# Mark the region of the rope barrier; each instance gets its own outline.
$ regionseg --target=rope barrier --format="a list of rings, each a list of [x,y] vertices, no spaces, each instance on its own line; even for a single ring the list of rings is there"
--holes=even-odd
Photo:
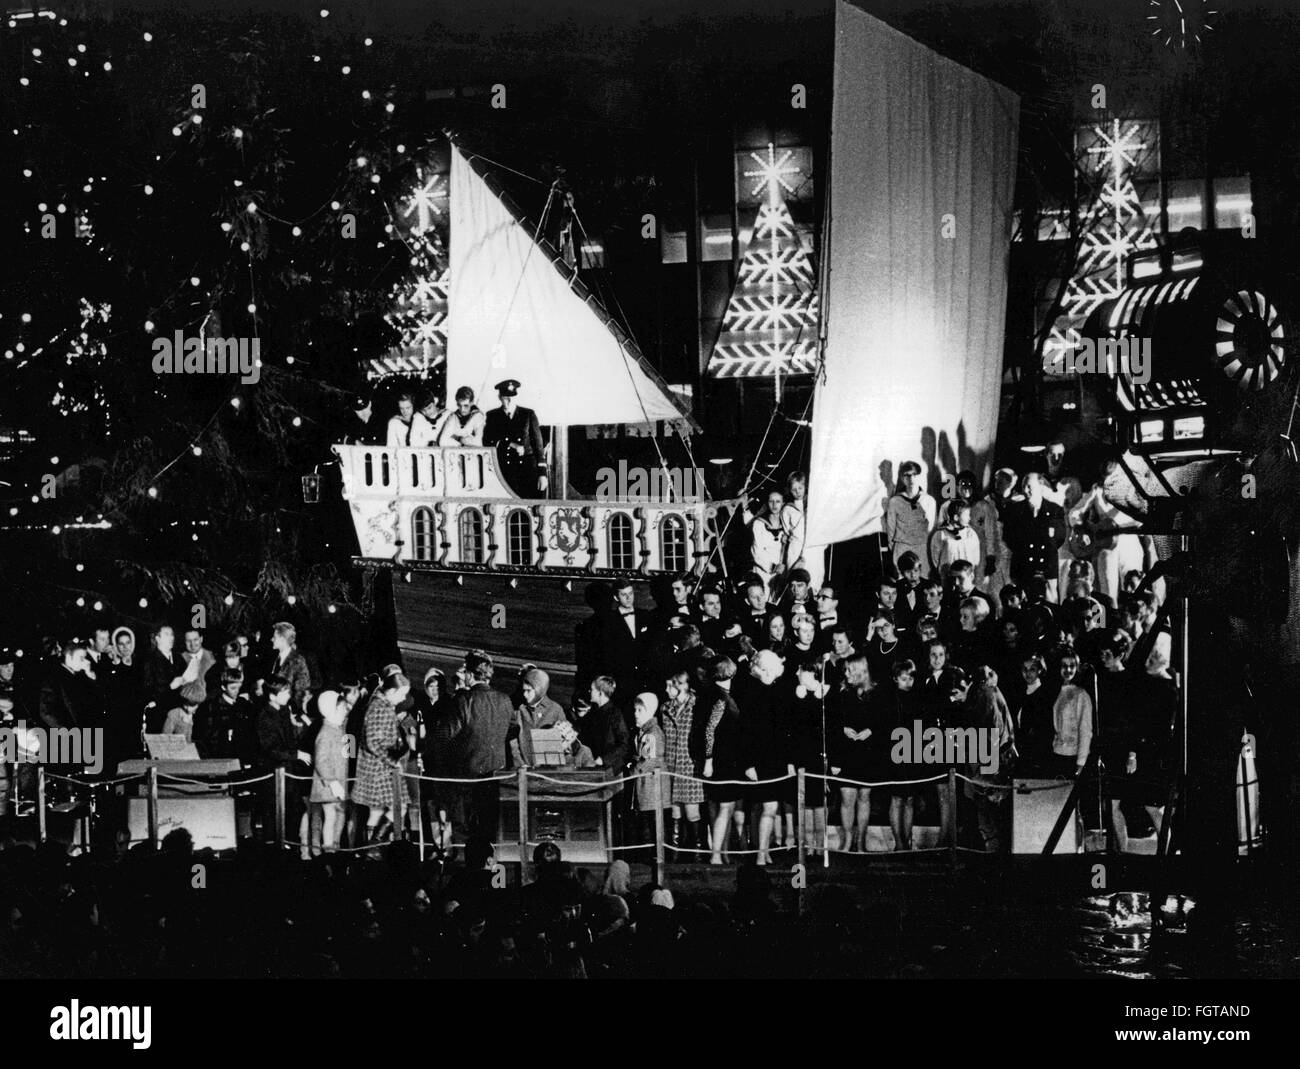
[[[274,773],[267,773],[263,775],[240,781],[217,781],[199,780],[183,777],[170,773],[158,772],[158,779],[173,782],[189,784],[203,787],[207,789],[219,790],[237,786],[242,786],[265,781],[274,778]]]
[[[921,785],[942,782],[946,780],[946,774],[938,775],[924,779],[910,780],[898,780],[869,782],[855,780],[847,777],[809,772],[805,772],[805,779],[815,778],[825,780],[828,784],[832,781],[843,784],[848,784],[861,788],[870,788],[888,786],[900,786]]]
[[[528,779],[535,779],[573,789],[573,793],[584,793],[578,787],[579,783],[588,790],[595,790],[614,785],[649,777],[653,778],[653,773],[636,773],[615,779],[596,781],[578,781],[558,780],[540,773],[531,773],[526,773]]]
[[[517,777],[512,774],[502,774],[486,777],[459,778],[455,777],[437,777],[407,772],[401,772],[403,778],[413,779],[423,781],[445,783],[467,783],[514,782]]]
[[[72,784],[79,787],[87,787],[92,789],[103,786],[111,786],[137,779],[147,778],[143,772],[113,779],[90,781],[82,780],[46,771],[46,779],[56,780]]]

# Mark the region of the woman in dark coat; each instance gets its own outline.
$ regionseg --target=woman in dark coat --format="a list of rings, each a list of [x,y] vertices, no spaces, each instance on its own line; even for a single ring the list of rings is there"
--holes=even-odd
[[[744,810],[736,804],[743,796],[743,787],[733,782],[743,777],[741,742],[740,708],[730,690],[736,674],[736,663],[728,657],[718,657],[713,666],[714,686],[706,696],[708,715],[705,731],[704,765],[705,793],[715,807],[711,864],[723,864],[723,853],[732,822],[736,823],[738,840],[743,835]]]
[[[462,820],[462,809],[456,784],[436,781],[441,777],[456,778],[458,765],[453,738],[456,701],[447,691],[445,674],[437,668],[430,668],[424,675],[424,690],[416,699],[425,728],[423,738],[419,739],[421,766],[425,774],[435,779],[421,782],[421,795],[435,848],[445,853],[451,849],[453,829]]]
[[[830,706],[832,697],[824,680],[822,662],[811,658],[799,663],[791,713],[792,755],[796,768],[802,768],[808,773],[805,779],[805,811],[811,811],[813,818],[813,844],[824,844],[826,828],[826,799],[827,783],[824,777],[829,774],[829,763],[826,756],[832,717]]]
[[[106,769],[115,769],[118,762],[142,752],[141,730],[143,726],[142,705],[143,669],[141,659],[137,656],[135,634],[125,626],[116,629],[112,636],[113,646],[118,658],[103,669],[103,682],[107,703],[111,759],[106,765]]]
[[[870,806],[870,788],[859,784],[892,778],[888,766],[889,736],[892,725],[892,711],[871,679],[866,654],[854,654],[844,661],[845,686],[836,696],[831,765],[833,774],[858,782],[840,785],[841,806],[842,850],[865,852]]]
[[[744,776],[758,782],[750,791],[750,798],[761,807],[758,830],[758,865],[767,865],[770,860],[769,848],[780,802],[789,795],[795,780],[789,779],[782,782],[765,782],[794,775],[793,748],[785,702],[786,692],[777,682],[783,672],[782,660],[771,649],[757,652],[751,664],[751,677],[740,699],[742,711],[741,745]]]
[[[890,823],[894,838],[896,851],[913,850],[912,834],[915,799],[922,786],[912,781],[927,778],[934,770],[928,766],[905,761],[891,762],[890,811]],[[909,752],[914,753],[914,739],[918,730],[923,731],[921,709],[915,690],[916,665],[911,659],[905,658],[894,662],[891,669],[892,689],[889,696],[894,711],[893,722],[895,729],[904,729]]]
[[[390,672],[381,681],[367,708],[364,721],[364,739],[358,759],[357,782],[353,796],[354,803],[368,807],[367,839],[374,842],[378,836],[378,827],[395,805],[393,771],[401,768],[412,741],[399,730],[396,708],[409,692],[409,680],[400,672]]]

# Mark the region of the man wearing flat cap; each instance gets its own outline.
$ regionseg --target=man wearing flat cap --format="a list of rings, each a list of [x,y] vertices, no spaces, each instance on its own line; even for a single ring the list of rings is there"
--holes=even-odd
[[[516,398],[521,385],[518,380],[507,379],[495,385],[501,405],[487,413],[483,433],[483,445],[496,447],[502,474],[513,491],[521,497],[532,498],[545,494],[547,489],[547,474],[544,443],[535,411],[516,405]]]

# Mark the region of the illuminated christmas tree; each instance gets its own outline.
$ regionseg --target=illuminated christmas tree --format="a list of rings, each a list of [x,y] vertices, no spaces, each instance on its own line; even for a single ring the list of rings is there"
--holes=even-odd
[[[767,200],[760,205],[751,237],[742,257],[735,289],[723,317],[723,328],[707,369],[714,377],[777,377],[813,373],[816,359],[818,300],[815,291],[815,269],[810,252],[811,234],[795,224],[782,194],[795,191],[786,176],[791,173],[788,149],[780,158],[770,145],[765,157],[757,152],[751,153],[759,169],[743,172],[744,177],[756,179],[754,193],[766,186]]]
[[[1100,304],[1121,294],[1126,286],[1128,259],[1133,253],[1157,247],[1156,238],[1135,182],[1159,181],[1158,128],[1152,122],[1114,120],[1080,127],[1076,135],[1076,156],[1094,187],[1080,202],[1084,209],[1080,224],[1082,232],[1077,261],[1068,283],[1060,311],[1044,347],[1044,370],[1062,374],[1066,354],[1075,349],[1080,338],[1079,329]]]

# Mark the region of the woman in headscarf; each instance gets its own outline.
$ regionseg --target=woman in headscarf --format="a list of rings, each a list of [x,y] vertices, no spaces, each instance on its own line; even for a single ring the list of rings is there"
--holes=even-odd
[[[368,808],[367,825],[367,841],[374,842],[381,838],[380,823],[387,818],[395,803],[393,777],[393,771],[399,769],[410,747],[410,741],[399,729],[396,708],[406,697],[410,688],[409,680],[399,671],[384,674],[366,710],[364,722],[364,739],[357,765],[357,782],[352,801]],[[384,830],[392,829],[389,823]]]
[[[425,726],[424,736],[419,740],[422,773],[435,779],[421,782],[421,794],[435,849],[445,854],[451,847],[454,824],[460,822],[460,804],[456,784],[438,781],[438,777],[455,777],[457,766],[453,746],[455,699],[447,690],[445,673],[433,666],[424,675],[422,693],[415,699]]]
[[[521,681],[522,701],[516,710],[515,721],[511,729],[509,745],[514,767],[527,767],[535,764],[531,733],[535,729],[553,728],[567,720],[563,708],[547,696],[550,682],[548,674],[543,670],[533,667],[524,672]]]
[[[105,668],[103,682],[106,696],[109,720],[110,761],[105,767],[115,769],[118,761],[136,755],[141,749],[142,666],[136,655],[136,639],[132,629],[123,626],[116,628],[111,637],[116,659]]]

